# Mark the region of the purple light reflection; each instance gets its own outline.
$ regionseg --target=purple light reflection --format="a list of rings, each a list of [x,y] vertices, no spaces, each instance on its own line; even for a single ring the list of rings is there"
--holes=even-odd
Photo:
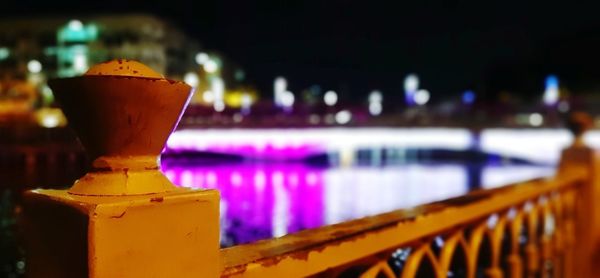
[[[322,226],[324,222],[323,215],[323,173],[324,169],[314,168],[299,164],[236,164],[204,166],[200,165],[172,165],[168,163],[163,163],[164,173],[176,184],[192,188],[215,188],[220,191],[222,200],[221,207],[222,228],[221,237],[222,245],[227,246],[255,241],[260,239],[276,237],[301,230]]]
[[[553,174],[553,167],[520,165],[490,166],[482,165],[471,169],[461,164],[439,165],[414,164],[379,167],[318,168],[300,164],[279,163],[265,164],[248,164],[194,165],[163,162],[163,171],[177,185],[194,188],[215,188],[221,191],[221,240],[223,246],[227,246],[280,236],[298,231],[332,224],[442,200],[466,194],[469,190],[470,178],[483,177],[474,182],[485,187],[498,186],[498,182],[506,183],[522,181]]]

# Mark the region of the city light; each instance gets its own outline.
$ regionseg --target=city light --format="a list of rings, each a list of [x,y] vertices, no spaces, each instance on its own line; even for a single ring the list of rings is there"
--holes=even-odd
[[[224,98],[225,86],[224,82],[221,78],[217,77],[211,79],[211,90],[214,96],[214,100],[215,104],[220,103],[224,105]]]
[[[74,31],[79,31],[83,29],[83,23],[79,20],[70,20],[68,23],[68,28]]]
[[[420,89],[422,90],[418,90],[414,95],[414,97],[413,101],[418,105],[425,105],[430,99],[430,92],[424,89]]]
[[[382,102],[383,100],[383,96],[381,92],[377,90],[373,90],[369,95],[369,102]]]
[[[225,105],[223,101],[215,101],[213,105],[214,110],[217,112],[223,112],[225,108]]]
[[[285,93],[287,90],[287,80],[283,77],[279,76],[281,77],[277,77],[274,81],[274,102],[276,106],[281,106],[282,104],[282,98]]]
[[[215,101],[215,97],[213,92],[209,90],[205,91],[204,90],[202,97],[204,102],[209,103],[213,103]]]
[[[218,64],[214,60],[210,59],[203,64],[203,69],[208,73],[215,73],[218,69]]]
[[[290,91],[286,91],[282,94],[281,99],[281,105],[287,108],[289,108],[293,107],[295,100],[294,94]]]
[[[194,72],[189,72],[184,75],[184,82],[189,85],[193,87],[197,87],[199,85],[200,81],[198,75]]]
[[[241,111],[243,115],[246,115],[250,113],[251,106],[252,104],[252,100],[251,96],[247,93],[243,93],[241,100]]]
[[[8,58],[10,54],[10,52],[9,48],[5,47],[0,47],[0,60],[3,60]]]
[[[405,100],[407,105],[413,105],[414,103],[414,96],[419,88],[419,84],[420,82],[418,76],[415,74],[410,74],[405,77],[404,82]]]
[[[348,123],[351,121],[352,117],[352,115],[350,111],[346,110],[342,110],[335,114],[335,121],[339,124],[343,125]]]
[[[374,116],[380,115],[382,113],[383,105],[382,106],[383,97],[382,93],[380,91],[374,90],[376,91],[372,91],[369,95],[369,113]]]
[[[559,98],[559,82],[557,77],[553,75],[548,75],[545,81],[545,90],[543,96],[543,100],[544,104],[550,106],[554,105],[558,102]]]
[[[420,83],[418,76],[415,74],[408,74],[404,80],[404,90],[407,92],[416,92],[419,88],[419,81]]]
[[[198,65],[204,65],[210,59],[209,55],[203,52],[196,53],[195,60]]]
[[[464,92],[462,96],[462,102],[465,104],[471,104],[475,101],[476,95],[475,97],[475,92],[472,91],[472,90],[468,90]]]
[[[75,72],[80,74],[86,72],[88,68],[87,58],[85,54],[80,52],[74,54],[73,61],[73,67]]]
[[[381,102],[371,102],[369,105],[369,113],[374,116],[377,116],[381,114],[383,108]]]
[[[541,114],[537,113],[532,113],[529,117],[529,124],[532,126],[541,126],[543,123],[543,117]]]
[[[39,61],[35,60],[30,60],[27,65],[27,68],[29,72],[33,73],[37,73],[41,72],[42,68],[42,64]]]
[[[337,103],[338,99],[338,96],[336,92],[331,90],[329,91],[327,91],[324,95],[324,101],[327,106],[333,106]]]

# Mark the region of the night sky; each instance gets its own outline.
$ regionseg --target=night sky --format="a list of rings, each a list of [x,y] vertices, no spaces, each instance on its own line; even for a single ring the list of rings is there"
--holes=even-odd
[[[220,51],[243,67],[251,81],[261,89],[270,91],[271,83],[275,76],[282,75],[288,78],[292,91],[298,91],[316,83],[326,89],[343,90],[345,98],[357,98],[367,94],[372,89],[380,89],[386,94],[401,94],[402,80],[407,73],[414,72],[419,74],[424,88],[429,89],[434,96],[452,97],[467,89],[492,97],[504,89],[525,96],[537,95],[543,90],[543,77],[550,73],[557,74],[563,83],[573,90],[588,91],[598,87],[600,58],[600,18],[597,5],[589,6],[579,4],[515,1],[409,1],[390,1],[386,2],[370,1],[194,1],[171,0],[167,1],[49,1],[42,3],[32,0],[10,1],[0,12],[3,16],[13,15],[68,14],[149,12],[170,20],[202,43],[206,48]]]

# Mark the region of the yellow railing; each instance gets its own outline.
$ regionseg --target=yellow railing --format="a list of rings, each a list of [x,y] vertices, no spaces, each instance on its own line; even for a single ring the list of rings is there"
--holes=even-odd
[[[145,66],[133,61],[117,60],[94,66],[85,76],[49,82],[92,161],[91,169],[67,190],[33,190],[25,193],[21,217],[26,259],[28,277],[204,277],[233,276],[256,277],[352,276],[375,277],[590,277],[593,256],[600,232],[600,156],[582,144],[582,134],[578,131],[575,143],[563,153],[558,175],[552,179],[532,181],[495,189],[477,191],[458,198],[296,233],[279,238],[219,250],[219,192],[215,190],[195,190],[175,187],[159,170],[158,159],[170,132],[175,126],[193,89],[182,83],[165,79]]]
[[[408,210],[400,210],[376,216],[295,234],[280,238],[224,249],[221,253],[224,264],[222,276],[267,277],[339,276],[382,277],[530,277],[577,277],[574,260],[577,215],[576,201],[586,181],[586,173],[573,172],[548,180],[537,180],[498,189],[477,191],[465,196]]]

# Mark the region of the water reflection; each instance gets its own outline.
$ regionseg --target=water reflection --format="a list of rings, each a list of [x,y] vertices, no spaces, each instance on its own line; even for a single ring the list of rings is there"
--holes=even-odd
[[[166,160],[163,165],[164,173],[177,185],[194,188],[215,188],[221,192],[221,240],[223,246],[227,246],[280,236],[302,230],[341,222],[459,196],[481,186],[487,188],[538,177],[551,175],[554,171],[551,167],[527,165],[439,164],[417,164],[391,165],[380,167],[359,166],[351,167],[316,167],[299,163],[245,163],[212,165],[184,164]]]

